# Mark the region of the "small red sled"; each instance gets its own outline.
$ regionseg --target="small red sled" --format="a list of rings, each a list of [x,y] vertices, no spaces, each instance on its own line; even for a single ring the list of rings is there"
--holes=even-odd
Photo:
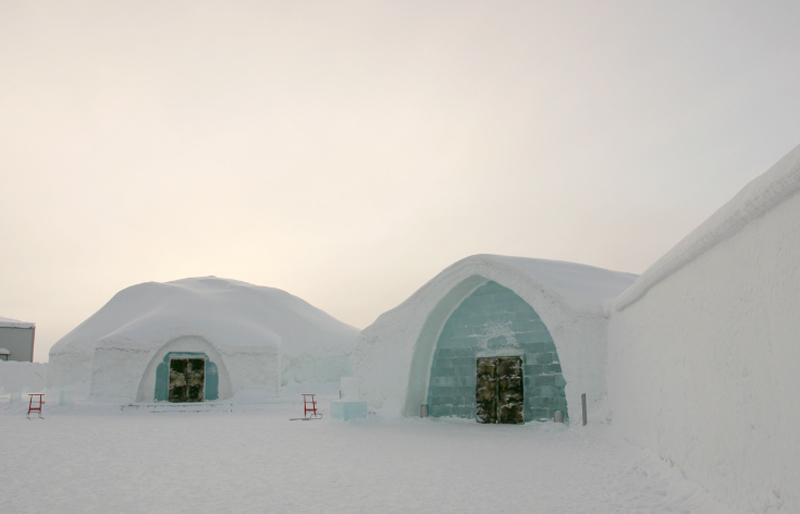
[[[292,418],[289,420],[313,420],[322,418],[322,414],[318,412],[317,407],[317,403],[315,399],[315,394],[302,394],[304,403],[304,417],[300,418]]]
[[[29,406],[27,414],[27,418],[30,419],[30,414],[35,411],[41,419],[44,419],[42,415],[42,407],[45,403],[43,399],[44,393],[36,393],[34,394],[29,394]]]

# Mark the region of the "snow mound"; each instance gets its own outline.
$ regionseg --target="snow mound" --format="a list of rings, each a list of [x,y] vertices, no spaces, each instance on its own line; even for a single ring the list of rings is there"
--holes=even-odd
[[[88,379],[96,351],[113,349],[152,354],[169,341],[188,336],[199,338],[228,353],[279,353],[285,364],[298,363],[322,356],[347,357],[353,352],[358,329],[343,323],[299,298],[279,289],[254,285],[238,281],[213,277],[181,279],[166,283],[148,282],[132,286],[119,292],[101,309],[57,342],[50,350],[51,386],[65,385]]]
[[[50,351],[51,355],[70,351],[92,352],[99,341],[129,341],[140,349],[158,345],[167,337],[183,336],[187,330],[210,340],[225,341],[226,345],[255,347],[266,346],[281,348],[283,354],[295,356],[311,353],[338,351],[352,351],[354,339],[359,330],[341,322],[299,298],[279,289],[254,285],[232,280],[208,277],[184,279],[165,283],[150,282],[132,286],[119,292],[100,310],[57,342]]]
[[[479,255],[474,257],[501,263],[511,268],[515,268],[539,283],[541,287],[560,297],[567,303],[576,308],[593,309],[616,297],[632,283],[639,276],[631,273],[613,271],[582,264],[542,259],[488,255]]]

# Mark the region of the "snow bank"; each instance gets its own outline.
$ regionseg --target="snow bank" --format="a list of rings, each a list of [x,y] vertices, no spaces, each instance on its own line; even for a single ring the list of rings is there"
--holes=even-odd
[[[696,481],[732,505],[756,511],[800,512],[800,438],[796,437],[800,416],[796,398],[800,387],[800,343],[800,317],[797,313],[800,265],[800,145],[767,172],[755,180],[655,264],[617,300],[609,325],[609,396],[614,422],[630,441],[655,450],[680,465],[689,478]]]
[[[219,365],[220,397],[229,397],[242,389],[267,389],[276,392],[283,383],[313,377],[318,381],[332,381],[347,373],[358,330],[342,323],[297,297],[277,289],[212,277],[180,280],[166,283],[151,282],[132,286],[118,293],[101,309],[54,345],[50,352],[50,386],[62,386],[81,381],[91,381],[92,395],[144,400],[152,399],[156,367],[168,352],[203,351]]]
[[[457,262],[443,271],[396,308],[382,315],[360,334],[357,345],[355,375],[360,378],[362,394],[370,406],[388,416],[418,416],[420,404],[425,403],[432,361],[438,336],[451,313],[475,290],[488,282],[493,281],[514,292],[533,308],[551,333],[561,360],[570,415],[580,420],[580,393],[586,393],[595,400],[605,394],[606,329],[605,304],[633,282],[636,276],[567,262],[488,255],[476,255]]]
[[[20,392],[34,392],[43,391],[46,385],[47,369],[47,364],[41,363],[20,362],[14,361],[0,361],[0,394],[6,394]]]

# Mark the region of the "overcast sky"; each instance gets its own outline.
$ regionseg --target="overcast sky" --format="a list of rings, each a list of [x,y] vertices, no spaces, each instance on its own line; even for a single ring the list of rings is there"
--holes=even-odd
[[[639,274],[743,187],[800,142],[800,1],[569,1],[221,2],[131,1],[1,2],[0,12],[0,315],[37,323],[36,361],[46,361],[48,348],[124,288],[137,283],[212,275],[285,289],[357,328],[365,327],[451,263],[472,254],[487,253],[565,260]]]

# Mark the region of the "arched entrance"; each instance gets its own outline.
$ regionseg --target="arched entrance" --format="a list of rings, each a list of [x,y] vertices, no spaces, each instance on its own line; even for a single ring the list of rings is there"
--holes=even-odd
[[[137,402],[162,401],[170,401],[170,375],[173,370],[173,389],[183,387],[183,382],[193,391],[174,391],[172,401],[202,401],[231,398],[232,388],[227,366],[219,352],[206,340],[201,336],[191,335],[177,337],[167,342],[153,355],[142,376],[137,394]],[[200,382],[202,382],[202,395],[198,394],[201,388]],[[198,373],[202,368],[202,376]],[[183,377],[176,376],[177,372]]]
[[[446,320],[438,337],[431,367],[427,397],[430,416],[454,416],[477,419],[488,423],[518,423],[535,420],[551,420],[558,409],[563,413],[566,421],[568,415],[564,379],[554,341],[549,331],[532,307],[511,290],[493,281],[489,281],[476,289],[464,299]]]
[[[218,399],[218,387],[219,381],[217,367],[215,363],[209,360],[205,353],[195,352],[170,352],[165,355],[163,360],[156,369],[156,375],[154,397],[155,401],[184,402],[198,402]]]

